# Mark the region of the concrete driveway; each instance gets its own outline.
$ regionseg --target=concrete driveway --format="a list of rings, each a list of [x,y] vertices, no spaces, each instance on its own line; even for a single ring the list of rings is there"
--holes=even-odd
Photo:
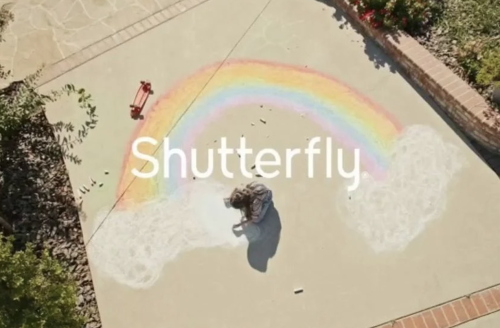
[[[373,326],[497,283],[500,267],[494,260],[500,247],[498,218],[500,189],[498,179],[436,112],[434,107],[396,71],[390,59],[354,31],[333,18],[334,9],[313,0],[211,0],[101,55],[43,86],[47,90],[70,82],[88,89],[98,105],[99,125],[76,151],[83,160],[82,165],[68,164],[75,192],[84,184],[91,190],[84,195],[82,220],[101,316],[105,328],[221,327],[332,327],[355,328]],[[239,220],[239,212],[225,208],[223,200],[233,188],[253,180],[262,181],[274,191],[274,207],[260,226],[234,232],[230,227]],[[215,152],[213,173],[208,179],[193,178],[192,162],[200,172],[207,168],[210,149],[218,148],[226,137],[229,147],[237,147],[242,136],[254,151],[244,166],[250,171],[257,152],[267,147],[276,151],[281,160],[276,178],[244,177],[239,156],[229,154],[226,165],[233,178],[221,171],[224,164]],[[141,80],[151,80],[154,92],[148,100],[142,121],[129,118],[129,107]],[[141,144],[140,151],[157,159],[159,172],[154,178],[135,178],[132,169],[150,173],[156,167],[131,153],[133,142],[142,136],[158,140],[156,145]],[[49,112],[50,119],[82,123],[83,115],[70,100],[57,103]],[[186,157],[186,177],[180,177],[182,162],[176,157],[164,179],[165,136],[170,147],[198,153]],[[347,189],[356,179],[347,179],[338,173],[338,148],[343,150],[342,166],[348,173],[359,162],[359,185],[353,192]],[[309,157],[304,153],[316,136],[321,138],[316,147],[321,153]],[[287,149],[303,150],[294,159],[287,178]],[[359,161],[352,150],[359,149]],[[90,178],[98,182],[92,188]]]

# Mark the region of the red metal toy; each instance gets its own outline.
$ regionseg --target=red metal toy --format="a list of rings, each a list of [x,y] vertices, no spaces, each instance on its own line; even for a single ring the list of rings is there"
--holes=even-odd
[[[132,118],[136,118],[139,117],[148,98],[148,96],[152,93],[151,86],[151,82],[141,81],[141,84],[134,100],[133,104],[130,105],[131,111],[130,113]]]

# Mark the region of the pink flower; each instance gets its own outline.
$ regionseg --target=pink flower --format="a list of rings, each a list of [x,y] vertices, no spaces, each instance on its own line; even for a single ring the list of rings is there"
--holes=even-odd
[[[375,11],[376,10],[370,10],[366,12],[361,16],[361,20],[366,20],[372,16],[373,16],[373,15]]]

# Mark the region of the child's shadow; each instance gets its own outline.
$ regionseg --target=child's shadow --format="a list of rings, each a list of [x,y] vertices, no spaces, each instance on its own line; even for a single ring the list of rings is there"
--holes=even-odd
[[[280,239],[281,229],[282,228],[279,213],[272,203],[262,221],[257,224],[251,224],[241,230],[233,230],[236,236],[245,235],[249,241],[247,252],[248,261],[251,267],[261,272],[266,272],[269,259],[273,257],[276,253]]]

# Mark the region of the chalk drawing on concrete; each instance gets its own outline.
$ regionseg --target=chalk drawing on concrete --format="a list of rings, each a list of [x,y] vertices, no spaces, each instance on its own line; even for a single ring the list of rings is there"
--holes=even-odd
[[[212,181],[196,181],[182,186],[167,198],[159,197],[155,200],[140,204],[132,210],[126,209],[114,210],[104,222],[91,241],[89,247],[89,259],[103,273],[121,283],[139,289],[151,287],[158,279],[165,264],[171,261],[184,252],[197,248],[220,247],[236,247],[249,244],[245,235],[235,236],[231,227],[241,219],[240,211],[226,208],[223,199],[232,191],[223,185]],[[95,222],[96,229],[103,221],[108,210],[99,213]]]
[[[346,187],[342,188],[338,200],[339,208],[348,225],[362,235],[376,252],[404,250],[411,241],[421,233],[429,222],[439,218],[446,208],[448,188],[453,177],[467,163],[457,147],[444,141],[440,135],[430,127],[418,125],[414,125],[405,129],[395,142],[391,155],[391,162],[386,179],[377,181],[367,174],[363,174],[359,188],[352,192],[347,191]]]

